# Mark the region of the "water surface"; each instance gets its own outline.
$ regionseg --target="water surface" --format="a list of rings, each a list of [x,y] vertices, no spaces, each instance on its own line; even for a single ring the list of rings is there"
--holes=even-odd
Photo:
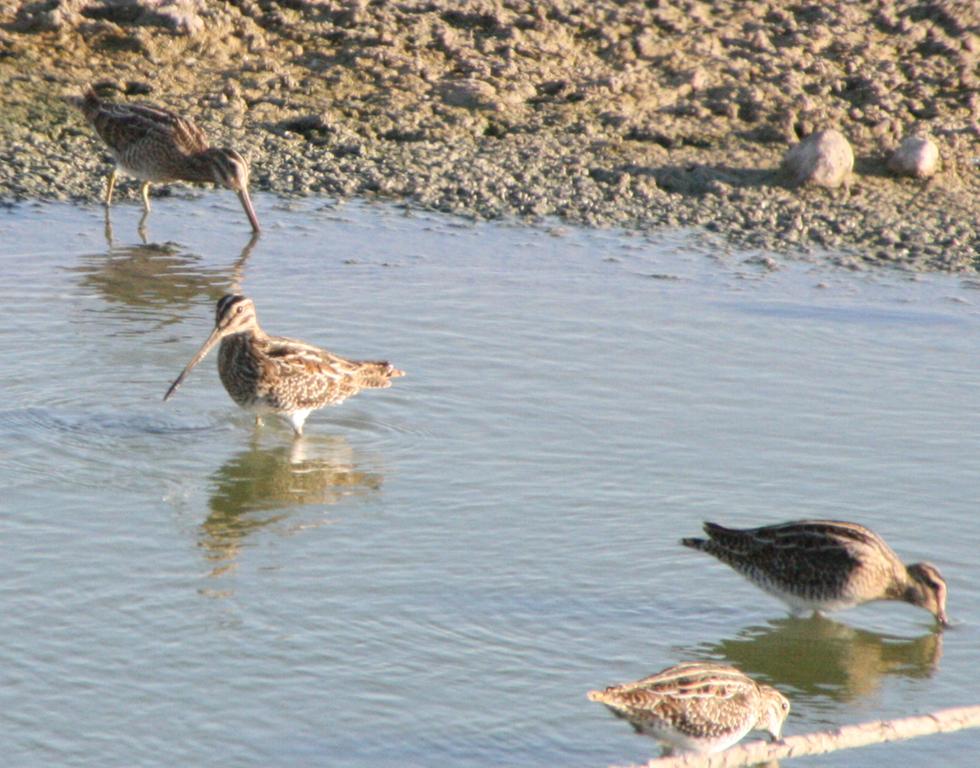
[[[976,492],[980,484],[979,419],[974,405],[980,293],[964,278],[839,272],[801,264],[770,272],[753,254],[723,252],[683,233],[653,238],[610,232],[469,222],[378,205],[256,199],[265,232],[253,243],[234,197],[211,193],[196,200],[160,199],[140,237],[137,206],[119,205],[106,232],[101,208],[31,205],[0,211],[0,483],[4,579],[0,580],[0,749],[6,766],[601,766],[647,760],[658,748],[584,695],[694,657],[728,661],[782,689],[794,703],[787,734],[976,703],[979,673]],[[929,559],[949,580],[952,630],[937,635],[928,614],[905,605],[877,604],[827,618],[797,619],[721,565],[678,544],[707,518],[734,525],[764,524],[804,516],[842,517],[872,526],[907,560]],[[302,441],[271,419],[261,429],[225,395],[209,358],[166,405],[161,395],[210,331],[215,300],[231,289],[251,295],[266,330],[318,343],[348,357],[388,358],[409,376],[310,417]],[[976,731],[817,757],[808,764],[832,766],[975,765]]]

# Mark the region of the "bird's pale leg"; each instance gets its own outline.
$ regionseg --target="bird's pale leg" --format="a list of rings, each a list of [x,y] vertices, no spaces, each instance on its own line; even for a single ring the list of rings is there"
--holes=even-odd
[[[257,414],[255,416],[255,427],[258,428],[263,426],[263,423],[261,415]]]
[[[149,199],[149,191],[150,181],[144,181],[141,187],[141,194],[144,206],[144,210],[148,213],[151,209]]]
[[[107,205],[105,211],[104,234],[107,245],[110,249],[113,248],[113,230],[110,217],[109,207]]]
[[[294,430],[295,437],[301,437],[303,433],[303,429],[304,423],[310,412],[310,409],[305,409],[292,412],[287,415],[289,421]]]
[[[111,204],[112,197],[117,177],[117,171],[114,167],[107,179],[106,193],[104,205],[108,208]]]

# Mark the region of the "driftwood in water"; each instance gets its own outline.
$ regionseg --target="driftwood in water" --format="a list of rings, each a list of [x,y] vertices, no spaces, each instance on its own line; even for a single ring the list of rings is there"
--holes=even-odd
[[[716,754],[688,754],[651,760],[644,768],[733,768],[787,758],[820,754],[844,749],[912,738],[980,726],[980,705],[941,710],[928,715],[844,726],[836,730],[791,736],[774,743],[755,741],[735,746]]]

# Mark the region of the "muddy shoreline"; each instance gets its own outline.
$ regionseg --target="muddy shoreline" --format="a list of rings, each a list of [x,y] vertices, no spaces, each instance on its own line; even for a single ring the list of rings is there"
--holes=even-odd
[[[98,200],[109,157],[64,97],[90,81],[115,98],[154,102],[187,113],[209,133],[214,143],[239,148],[252,162],[252,188],[286,195],[379,196],[470,217],[557,217],[576,224],[647,229],[693,225],[717,233],[733,245],[833,261],[856,268],[886,265],[918,270],[975,270],[980,264],[980,14],[975,2],[876,2],[780,6],[765,2],[729,3],[500,2],[266,2],[46,0],[0,3],[0,200]],[[793,189],[779,167],[786,150],[809,133],[831,126],[843,132],[855,150],[856,168],[847,190]],[[940,171],[928,181],[897,178],[886,169],[887,155],[909,134],[929,135],[940,147]],[[119,192],[135,197],[136,185],[129,181]]]

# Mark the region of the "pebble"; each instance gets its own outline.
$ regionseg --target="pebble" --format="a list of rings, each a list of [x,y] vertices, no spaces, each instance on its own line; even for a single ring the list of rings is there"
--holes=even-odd
[[[484,81],[473,78],[459,80],[449,80],[442,83],[438,89],[444,103],[449,106],[462,107],[470,109],[493,108],[496,104],[497,91],[492,85]]]
[[[797,186],[812,185],[835,188],[844,184],[853,169],[854,155],[849,143],[842,133],[834,129],[827,129],[812,134],[790,149],[785,155],[784,166]]]
[[[890,170],[897,175],[921,178],[928,178],[935,174],[938,167],[939,155],[938,147],[931,139],[917,136],[909,136],[904,139],[889,159],[887,165]]]

